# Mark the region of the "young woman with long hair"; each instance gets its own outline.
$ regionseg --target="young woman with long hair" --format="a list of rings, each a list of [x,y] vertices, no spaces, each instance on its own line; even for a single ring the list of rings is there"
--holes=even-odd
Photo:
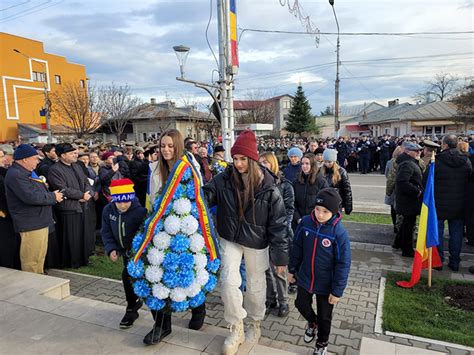
[[[273,262],[270,257],[270,263],[271,267],[266,271],[267,291],[267,299],[266,304],[268,313],[272,308],[276,308],[278,305],[278,317],[284,317],[289,314],[288,297],[288,279],[287,270],[281,274],[276,273]],[[274,174],[277,178],[277,185],[283,198],[284,202],[287,219],[286,221],[288,242],[290,247],[292,241],[293,233],[291,226],[294,210],[294,193],[291,182],[285,178],[279,169],[277,158],[273,152],[265,152],[259,155],[259,162]]]
[[[321,169],[321,174],[326,180],[329,185],[337,190],[342,201],[340,207],[344,209],[345,214],[348,215],[352,212],[353,207],[352,198],[352,192],[350,183],[348,175],[345,169],[338,164],[337,157],[338,152],[334,149],[326,149],[323,154],[323,165]]]
[[[230,325],[230,335],[226,338],[222,350],[224,354],[235,354],[240,346],[245,340],[243,321],[248,315],[251,321],[247,336],[247,342],[257,343],[261,335],[260,322],[265,317],[265,301],[266,297],[265,272],[269,267],[269,251],[279,273],[284,272],[288,261],[287,220],[283,199],[276,184],[275,176],[257,163],[258,155],[255,133],[248,130],[240,134],[231,150],[233,162],[224,172],[218,175],[204,187],[209,206],[217,206],[216,223],[219,236],[221,260],[221,295],[224,305],[224,318]],[[247,274],[246,299],[246,308],[243,307],[243,295],[240,289],[241,281],[240,266],[243,255]]]

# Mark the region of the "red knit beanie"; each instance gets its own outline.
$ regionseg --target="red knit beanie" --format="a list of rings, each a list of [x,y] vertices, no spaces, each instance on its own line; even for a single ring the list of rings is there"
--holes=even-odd
[[[258,155],[256,137],[253,131],[249,130],[245,130],[238,136],[231,150],[231,155],[232,157],[237,154],[243,155],[255,161],[258,161]]]

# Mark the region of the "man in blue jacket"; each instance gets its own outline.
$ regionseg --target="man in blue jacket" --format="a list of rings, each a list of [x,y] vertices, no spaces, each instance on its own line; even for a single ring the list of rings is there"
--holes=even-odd
[[[127,306],[125,315],[120,323],[120,328],[130,328],[138,317],[138,311],[143,304],[134,293],[132,284],[126,268],[129,260],[132,242],[146,216],[146,209],[140,205],[133,188],[134,184],[130,179],[120,179],[111,181],[110,188],[112,201],[103,209],[101,234],[105,251],[112,261],[116,262],[122,255],[124,266],[122,273],[122,280],[127,302]]]
[[[7,204],[12,218],[15,230],[21,235],[20,257],[22,270],[42,274],[47,250],[49,229],[53,228],[54,224],[52,212],[52,206],[63,201],[63,194],[58,191],[50,192],[47,187],[44,181],[38,177],[34,170],[38,164],[38,153],[32,146],[25,144],[21,144],[15,149],[13,157],[14,162],[8,171],[5,178],[5,184]]]

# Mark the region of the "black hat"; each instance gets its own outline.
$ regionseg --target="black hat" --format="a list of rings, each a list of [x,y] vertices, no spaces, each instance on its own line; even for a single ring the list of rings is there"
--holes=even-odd
[[[324,152],[324,148],[320,147],[318,147],[314,152],[315,155],[319,154],[323,154]]]
[[[321,190],[319,192],[316,196],[316,206],[322,206],[326,208],[334,215],[339,211],[339,207],[342,201],[337,190],[334,188],[329,187]]]
[[[221,145],[217,145],[214,150],[215,153],[220,152],[225,152],[225,150],[223,146]]]
[[[59,143],[61,144],[57,144],[55,148],[58,156],[61,157],[62,154],[77,150],[69,143]]]

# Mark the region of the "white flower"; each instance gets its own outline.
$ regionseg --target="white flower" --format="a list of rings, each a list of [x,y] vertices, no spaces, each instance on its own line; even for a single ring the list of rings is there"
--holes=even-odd
[[[189,214],[191,211],[191,203],[189,199],[185,198],[181,198],[174,201],[173,206],[174,212],[178,214],[179,215]]]
[[[201,291],[202,287],[197,281],[194,281],[191,285],[185,289],[185,291],[188,297],[193,297],[195,296]]]
[[[165,286],[160,282],[152,286],[152,292],[153,296],[159,299],[163,299],[168,298],[168,297],[170,293],[170,289]]]
[[[206,255],[201,253],[199,253],[194,255],[194,261],[196,266],[196,270],[198,271],[204,269],[206,266],[208,261]]]
[[[205,243],[204,239],[201,234],[195,233],[190,237],[190,248],[192,252],[197,253],[201,252],[205,245]]]
[[[153,239],[153,242],[156,248],[160,249],[158,250],[163,250],[168,248],[170,243],[171,237],[169,234],[163,231],[155,235]]]
[[[201,286],[203,286],[208,282],[209,278],[209,273],[204,269],[202,269],[197,271],[196,280]]]
[[[191,215],[189,215],[184,217],[181,221],[181,223],[180,227],[182,232],[186,235],[190,235],[194,234],[197,230],[199,225],[198,221]],[[166,221],[165,223],[165,229],[166,227]]]
[[[161,265],[164,259],[164,252],[155,247],[152,247],[148,252],[147,257],[150,264],[155,265]]]
[[[186,290],[183,288],[178,287],[170,291],[170,297],[172,301],[181,302],[187,299]]]
[[[166,219],[164,223],[164,227],[166,232],[171,235],[175,235],[179,232],[180,228],[180,222],[181,222],[180,218],[174,215],[169,215]]]
[[[148,267],[147,267],[145,272],[145,276],[147,280],[153,283],[156,283],[160,281],[162,277],[163,273],[163,269],[161,267],[152,265]]]

